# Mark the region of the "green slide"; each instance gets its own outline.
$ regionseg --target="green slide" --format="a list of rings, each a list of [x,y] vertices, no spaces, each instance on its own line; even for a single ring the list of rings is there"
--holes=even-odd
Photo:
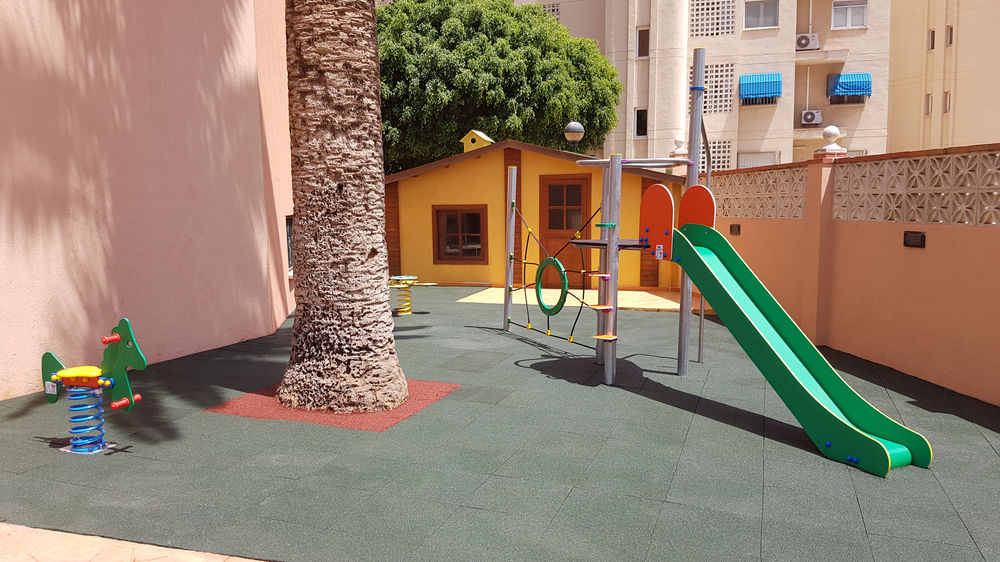
[[[927,468],[933,456],[930,444],[924,437],[889,418],[856,393],[837,373],[787,314],[723,236],[716,230],[700,224],[687,224],[674,231],[673,255],[786,405],[821,452],[828,458],[853,465],[872,474],[885,477],[891,468],[912,464]]]

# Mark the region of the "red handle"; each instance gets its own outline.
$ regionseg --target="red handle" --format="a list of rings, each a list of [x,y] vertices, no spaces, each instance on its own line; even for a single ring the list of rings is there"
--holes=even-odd
[[[120,408],[129,406],[133,401],[137,403],[137,402],[141,401],[142,398],[140,394],[136,393],[131,400],[127,397],[121,399],[117,401],[111,402],[110,406],[114,411]]]
[[[105,345],[114,342],[119,342],[121,338],[119,334],[115,333],[113,335],[107,336],[101,338],[101,343]]]

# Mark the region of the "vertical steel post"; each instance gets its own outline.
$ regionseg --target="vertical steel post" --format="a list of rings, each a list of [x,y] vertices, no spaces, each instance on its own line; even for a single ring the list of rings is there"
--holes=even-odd
[[[602,189],[601,222],[612,222],[610,215],[611,211],[610,207],[611,187],[610,180],[611,174],[610,165],[602,168]],[[601,273],[609,273],[608,249],[606,245],[600,247],[599,254],[599,266],[597,271]],[[609,285],[608,280],[598,279],[598,303],[608,303],[608,289]],[[602,317],[603,313],[597,311],[597,321],[596,334],[604,333],[605,323],[605,318]],[[596,346],[596,360],[597,364],[603,364],[605,349],[603,343]],[[601,229],[601,240],[607,242],[609,234],[608,229]]]
[[[617,335],[617,302],[619,263],[619,238],[621,195],[622,154],[611,154],[608,171],[610,187],[608,222],[613,223],[611,227],[602,229],[607,232],[607,259],[609,266],[608,270],[609,278],[606,283],[608,299],[604,302],[612,307],[605,313],[605,330],[601,333]],[[604,341],[603,345],[605,349],[604,362],[604,382],[608,385],[613,385],[615,380],[616,360],[616,341]]]
[[[695,48],[693,56],[693,79],[690,87],[691,107],[689,126],[688,149],[688,157],[691,163],[687,168],[686,189],[698,183],[698,177],[701,145],[701,128],[704,103],[705,54],[704,48]],[[682,376],[687,375],[692,301],[692,283],[686,272],[682,271],[681,284],[678,348],[678,356],[677,375]],[[685,264],[681,263],[682,269]]]
[[[516,221],[515,207],[516,203],[516,188],[517,168],[509,165],[507,177],[507,201],[506,246],[505,291],[502,329],[509,332],[509,321],[511,314],[513,275],[514,262],[513,258]]]

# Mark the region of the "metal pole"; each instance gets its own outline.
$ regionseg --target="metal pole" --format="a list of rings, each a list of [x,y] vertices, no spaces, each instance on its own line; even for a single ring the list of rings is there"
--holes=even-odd
[[[609,160],[608,165],[602,171],[602,189],[601,222],[612,222],[610,205],[611,191],[611,173]],[[599,273],[609,273],[608,250],[606,244],[599,249]],[[598,303],[608,303],[608,292],[609,281],[598,279]],[[596,347],[596,362],[604,365],[605,346],[599,343]],[[601,312],[597,312],[597,319],[596,334],[604,333],[605,321]],[[608,229],[601,229],[601,240],[607,242],[609,234]]]
[[[604,334],[617,334],[617,301],[619,262],[619,228],[621,197],[622,156],[618,154],[612,154],[610,160],[609,170],[610,179],[609,222],[614,223],[611,227],[602,229],[608,233],[607,240],[607,254],[609,278],[606,283],[608,299],[604,302],[612,307],[604,313],[606,317]],[[616,355],[616,341],[605,341],[603,344],[605,348],[604,365],[604,383],[613,386],[615,379]]]
[[[509,165],[507,177],[507,198],[509,203],[507,207],[506,240],[506,268],[503,319],[502,329],[509,332],[509,321],[511,317],[513,274],[514,262],[513,257],[516,220],[515,208],[516,202],[516,188],[517,168]]]
[[[705,299],[702,294],[700,297],[699,324],[698,355],[697,362],[702,363],[703,362],[704,346],[704,329],[705,307]]]
[[[693,58],[693,80],[690,88],[691,102],[691,110],[689,124],[688,157],[692,163],[687,167],[686,188],[697,184],[700,158],[701,128],[704,99],[705,53],[704,48],[695,48]],[[678,348],[678,356],[677,375],[682,376],[687,375],[692,299],[692,282],[686,273],[682,269],[681,284]]]

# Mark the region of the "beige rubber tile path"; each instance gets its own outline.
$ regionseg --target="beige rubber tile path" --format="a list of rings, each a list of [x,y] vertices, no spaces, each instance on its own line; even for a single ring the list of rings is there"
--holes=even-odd
[[[97,561],[106,562],[129,561],[159,561],[224,562],[246,561],[251,559],[176,549],[139,543],[135,543],[100,537],[39,529],[4,523],[0,523],[0,561]]]
[[[672,311],[680,310],[678,302],[646,291],[619,291],[618,298],[618,308],[626,310]],[[505,289],[497,287],[485,289],[457,301],[461,303],[494,304],[502,304]],[[525,293],[528,293],[529,304],[535,304],[535,292],[533,288],[527,291],[520,290],[513,293],[513,304],[525,304]],[[542,297],[546,303],[554,303],[558,301],[559,295],[559,289],[542,289]],[[587,290],[586,299],[594,305],[597,301],[597,290]],[[572,297],[568,297],[566,306],[576,306],[578,302]],[[693,310],[697,311],[699,301],[696,294],[693,304]],[[674,298],[679,299],[679,295],[670,294]],[[705,310],[710,312],[709,308]]]

